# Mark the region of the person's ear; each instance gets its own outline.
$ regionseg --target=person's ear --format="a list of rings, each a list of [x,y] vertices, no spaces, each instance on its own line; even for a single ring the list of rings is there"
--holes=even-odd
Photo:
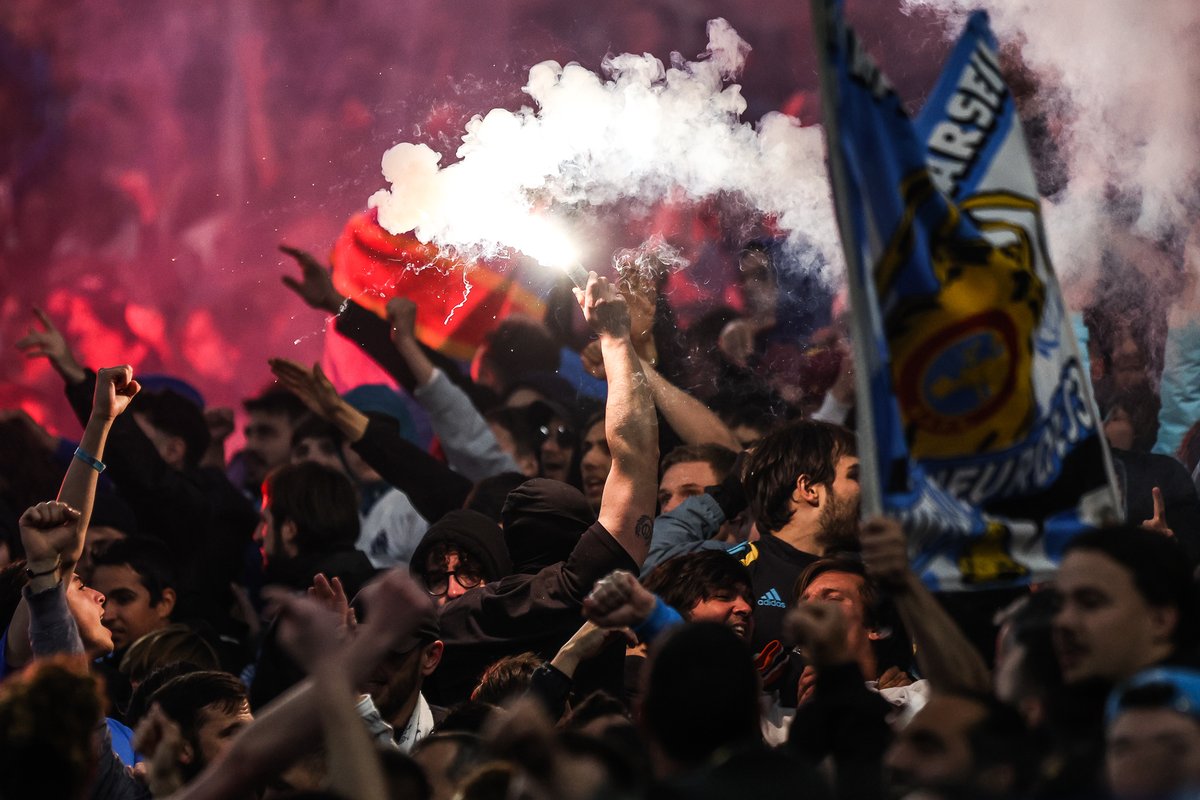
[[[424,648],[421,655],[421,672],[422,676],[426,677],[432,674],[438,668],[444,652],[444,643],[440,640],[436,640]]]
[[[821,501],[821,497],[819,489],[820,485],[816,483],[807,475],[801,474],[797,479],[794,491],[792,497],[793,501],[799,504],[807,504],[814,507],[819,506]]]
[[[176,603],[177,597],[175,590],[168,587],[162,590],[160,600],[155,606],[155,610],[163,620],[169,620]]]
[[[179,752],[178,760],[180,764],[189,765],[193,763],[195,759],[195,754],[193,746],[185,737]]]
[[[1177,608],[1169,606],[1151,606],[1147,621],[1156,642],[1169,643],[1172,639],[1179,622],[1179,612]]]

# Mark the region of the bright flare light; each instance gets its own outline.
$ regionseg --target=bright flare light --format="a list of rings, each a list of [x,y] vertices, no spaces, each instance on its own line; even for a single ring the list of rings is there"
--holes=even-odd
[[[578,247],[562,227],[544,218],[538,217],[530,217],[517,237],[514,237],[514,246],[544,266],[563,271],[581,289],[586,287],[588,274],[581,265],[582,255]]]

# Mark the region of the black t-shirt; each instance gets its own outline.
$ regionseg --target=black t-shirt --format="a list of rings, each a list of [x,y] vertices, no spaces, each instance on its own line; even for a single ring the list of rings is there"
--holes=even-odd
[[[423,692],[430,703],[449,706],[467,699],[485,668],[504,656],[530,651],[547,660],[583,625],[582,603],[596,582],[618,568],[637,574],[640,568],[624,548],[598,521],[584,532],[567,560],[542,568],[538,573],[513,575],[468,592],[445,605],[439,618],[444,655],[436,671],[423,683]],[[620,675],[615,681],[619,691]]]
[[[782,704],[791,708],[796,705],[797,683],[803,667],[802,660],[783,643],[783,621],[787,608],[794,603],[794,585],[804,569],[819,559],[817,555],[796,549],[773,535],[767,535],[754,542],[745,542],[730,548],[729,553],[740,560],[750,572],[753,592],[755,630],[752,645],[766,692],[779,691]]]

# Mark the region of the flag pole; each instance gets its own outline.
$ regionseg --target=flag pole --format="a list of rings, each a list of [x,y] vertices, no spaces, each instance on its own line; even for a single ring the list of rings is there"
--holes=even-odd
[[[856,421],[860,467],[860,506],[863,519],[883,513],[881,475],[872,402],[871,377],[875,371],[878,353],[871,348],[872,332],[871,320],[858,317],[868,314],[871,306],[866,296],[863,281],[872,279],[863,267],[849,208],[845,166],[839,151],[840,133],[837,115],[839,100],[836,74],[830,69],[828,56],[832,38],[843,34],[845,26],[832,22],[832,8],[838,0],[811,0],[813,27],[819,61],[820,91],[823,124],[827,149],[827,161],[838,226],[845,256],[853,333],[852,342],[855,361]]]

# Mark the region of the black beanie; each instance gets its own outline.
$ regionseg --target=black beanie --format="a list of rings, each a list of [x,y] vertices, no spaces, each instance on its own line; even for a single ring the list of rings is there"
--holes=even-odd
[[[535,572],[546,566],[566,560],[584,531],[597,519],[585,497],[578,489],[559,481],[535,477],[510,492],[501,513],[504,536],[516,573]]]
[[[495,521],[478,512],[469,510],[453,510],[431,525],[414,551],[410,560],[410,571],[417,576],[424,571],[427,554],[436,544],[446,544],[470,556],[480,564],[483,579],[493,582],[512,573],[512,560],[505,545],[504,537]]]

